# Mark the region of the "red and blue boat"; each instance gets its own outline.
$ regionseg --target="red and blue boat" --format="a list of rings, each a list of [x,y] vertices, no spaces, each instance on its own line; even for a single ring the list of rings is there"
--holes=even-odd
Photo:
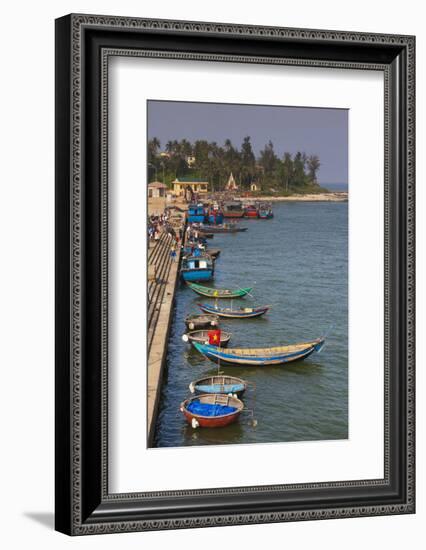
[[[186,420],[194,429],[199,427],[204,428],[215,428],[224,427],[236,421],[244,408],[243,402],[236,397],[215,393],[213,394],[203,394],[189,398],[182,402],[180,406],[180,410],[183,414]]]
[[[319,352],[322,348],[325,341],[325,336],[311,341],[281,346],[265,348],[230,348],[226,349],[211,345],[194,342],[193,344],[196,349],[206,357],[214,362],[218,362],[221,366],[228,365],[234,365],[255,366],[259,367],[276,365],[280,365],[296,361],[305,359],[315,352]]]

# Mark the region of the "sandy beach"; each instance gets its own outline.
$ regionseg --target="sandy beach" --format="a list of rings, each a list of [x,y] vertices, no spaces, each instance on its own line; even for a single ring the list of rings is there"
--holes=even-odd
[[[254,198],[246,199],[248,198],[242,198],[243,202],[251,201],[255,200],[261,202],[295,201],[312,202],[318,202],[322,201],[329,202],[344,202],[348,201],[348,192],[330,192],[328,193],[302,194],[296,194],[288,196],[261,196]]]

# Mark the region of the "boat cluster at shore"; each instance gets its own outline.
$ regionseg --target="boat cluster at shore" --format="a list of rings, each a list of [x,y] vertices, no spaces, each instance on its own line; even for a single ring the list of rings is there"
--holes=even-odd
[[[182,251],[181,278],[192,291],[205,298],[212,299],[213,303],[198,303],[202,314],[189,314],[185,320],[187,332],[181,337],[205,357],[218,365],[217,375],[210,375],[191,382],[189,386],[192,396],[181,402],[180,409],[186,420],[194,429],[200,427],[216,428],[226,426],[236,421],[243,411],[252,412],[246,409],[241,397],[249,386],[249,381],[222,374],[220,367],[244,366],[263,367],[270,365],[280,365],[294,361],[304,359],[313,353],[320,351],[325,341],[323,337],[311,341],[266,348],[228,348],[231,334],[220,329],[220,319],[251,319],[266,315],[271,305],[234,307],[233,300],[251,296],[252,287],[239,287],[232,289],[215,288],[204,284],[214,279],[215,265],[221,250],[210,248],[208,241],[216,234],[229,234],[247,231],[247,227],[242,227],[234,221],[225,221],[225,218],[239,218],[248,217],[268,219],[273,217],[271,205],[249,205],[245,208],[240,208],[234,200],[225,205],[220,205],[213,203],[206,205],[199,203],[189,205],[187,217],[187,227]],[[231,306],[220,305],[219,300],[231,300]],[[262,211],[264,216],[258,215]]]

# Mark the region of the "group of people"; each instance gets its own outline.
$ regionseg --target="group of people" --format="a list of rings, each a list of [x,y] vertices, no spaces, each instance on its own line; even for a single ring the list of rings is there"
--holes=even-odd
[[[158,215],[150,215],[148,219],[148,238],[151,240],[158,241],[162,233],[166,232],[173,238],[170,246],[170,255],[174,261],[177,261],[177,250],[183,240],[183,229],[180,227],[177,233],[170,223],[170,216],[167,210],[163,213]]]
[[[167,211],[159,215],[153,214],[149,216],[148,221],[148,238],[155,241],[159,240],[161,233],[165,230],[167,230],[169,215]]]

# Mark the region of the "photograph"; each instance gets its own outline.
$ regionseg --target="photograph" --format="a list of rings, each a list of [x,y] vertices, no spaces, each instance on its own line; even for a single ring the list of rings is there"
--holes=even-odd
[[[349,438],[348,403],[348,220],[349,188],[348,109],[329,107],[194,102],[148,99],[147,104],[147,294],[147,447],[152,448],[344,440]]]

